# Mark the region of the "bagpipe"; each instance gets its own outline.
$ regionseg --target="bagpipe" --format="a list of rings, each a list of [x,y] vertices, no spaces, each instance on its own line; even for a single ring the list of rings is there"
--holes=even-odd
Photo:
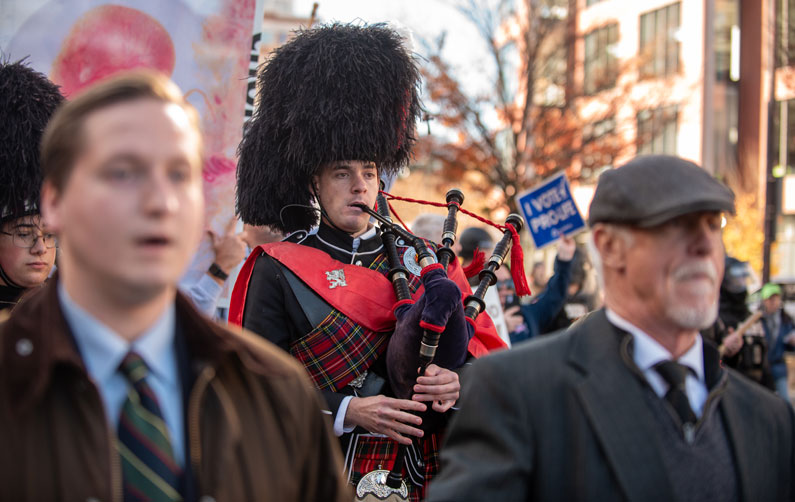
[[[518,234],[523,226],[522,218],[515,214],[509,215],[504,225],[500,226],[462,209],[464,195],[459,189],[451,189],[446,195],[447,216],[444,221],[440,247],[434,253],[426,241],[393,222],[385,192],[378,192],[375,211],[363,204],[358,206],[380,223],[381,235],[390,268],[387,276],[392,283],[397,300],[393,312],[397,324],[386,349],[386,364],[390,385],[396,397],[410,400],[417,377],[424,375],[427,367],[433,363],[443,368],[454,369],[462,367],[468,356],[467,347],[475,331],[476,320],[485,308],[485,296],[488,288],[497,282],[495,271],[501,266],[511,248],[514,275],[518,294],[529,294],[522,263],[522,255]],[[458,211],[501,229],[503,234],[478,276],[480,281],[474,292],[465,297],[459,287],[447,274],[449,264],[456,259],[452,248],[456,239]],[[406,446],[400,445],[392,471],[380,469],[367,473],[357,485],[357,497],[361,500],[407,500],[408,490],[402,475]],[[409,292],[408,271],[400,261],[397,245],[400,239],[414,248],[420,269],[423,294],[414,300]],[[425,420],[431,411],[430,406],[423,419],[423,430],[429,432],[439,421]],[[394,199],[441,205],[397,197],[389,195]],[[475,265],[485,263],[482,258]]]

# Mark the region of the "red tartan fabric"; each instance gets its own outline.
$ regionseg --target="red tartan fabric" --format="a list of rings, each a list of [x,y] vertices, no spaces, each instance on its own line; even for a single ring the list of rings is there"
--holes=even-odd
[[[372,320],[371,328],[375,331],[386,331],[394,327],[394,317],[392,311],[396,305],[391,305],[391,308],[375,308],[384,315],[376,315],[371,319],[374,309],[362,309],[365,299],[372,303],[373,297],[366,295],[341,294],[341,290],[333,289],[339,294],[335,298],[336,302],[344,301],[345,307],[326,298],[331,305],[354,317],[359,316],[358,322],[368,325]],[[262,252],[272,250],[275,244],[256,247],[249,257],[240,272],[232,292],[228,319],[231,324],[242,325],[245,302],[249,281],[256,261]],[[476,334],[470,341],[468,349],[473,356],[480,357],[493,350],[508,348],[498,334],[488,314],[483,312],[474,324]],[[472,292],[457,260],[453,260],[448,269],[448,275],[460,288],[464,298]],[[282,253],[282,259],[289,258],[297,261],[295,265],[305,266],[307,262],[298,251],[307,251],[302,246],[289,243],[275,243],[279,245],[285,245],[288,249]],[[309,278],[301,274],[301,269],[291,268],[305,283]],[[422,294],[422,288],[412,289],[412,294],[415,298]],[[395,296],[388,286],[377,291]],[[413,287],[420,280],[411,274],[410,279]],[[353,311],[347,311],[352,300],[355,307]],[[352,267],[338,262],[335,267]],[[362,290],[372,292],[372,288],[366,287]],[[386,276],[386,269],[378,271]],[[407,248],[398,248],[401,254]],[[436,249],[437,245],[427,242]],[[355,297],[364,301],[354,301]]]
[[[290,347],[290,353],[302,363],[318,388],[338,391],[358,376],[364,373],[384,352],[391,332],[380,333],[369,330],[358,324],[338,310],[334,309],[323,322],[305,336],[293,342]],[[385,276],[389,268],[386,256],[381,254],[369,267]],[[422,285],[420,279],[412,275],[409,280],[409,290],[413,293]]]
[[[395,462],[399,444],[386,437],[363,435],[357,438],[353,453],[353,464],[349,466],[351,483],[354,487],[364,475],[374,470],[381,469],[390,470]],[[424,461],[424,481],[423,486],[418,486],[410,482],[404,471],[404,479],[408,488],[411,501],[418,502],[424,499],[425,491],[431,479],[438,473],[439,463],[440,433],[436,432],[418,440],[419,441]]]
[[[364,329],[335,309],[326,318],[323,322],[307,335],[296,341],[290,346],[290,353],[302,363],[318,388],[338,391],[366,370],[379,357],[384,353],[390,333],[377,333]]]

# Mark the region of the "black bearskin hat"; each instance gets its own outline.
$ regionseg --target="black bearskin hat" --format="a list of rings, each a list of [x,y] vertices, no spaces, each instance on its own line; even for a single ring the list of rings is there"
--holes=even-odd
[[[313,196],[310,187],[312,177],[324,163],[342,160],[374,161],[382,175],[395,173],[408,163],[414,142],[415,123],[421,109],[419,99],[419,71],[398,33],[382,24],[360,26],[345,24],[334,24],[298,32],[291,41],[275,50],[259,74],[258,106],[240,144],[237,177],[237,212],[246,224],[269,225],[285,232],[309,228],[318,222],[318,213],[312,209],[290,205],[310,206]]]
[[[23,60],[13,63],[0,61],[0,223],[39,212],[38,207],[42,175],[40,166],[39,145],[42,134],[51,116],[64,99],[59,90],[44,74],[37,72],[26,65]]]

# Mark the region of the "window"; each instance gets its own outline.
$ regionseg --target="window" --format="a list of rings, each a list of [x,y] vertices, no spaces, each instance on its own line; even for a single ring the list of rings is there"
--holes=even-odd
[[[615,132],[616,125],[615,118],[611,116],[604,119],[594,122],[585,125],[582,130],[583,142],[588,143],[611,134]]]
[[[739,81],[739,58],[740,22],[739,18],[740,0],[715,0],[715,11],[713,27],[714,38],[713,43],[715,58],[715,69],[717,81]]]
[[[776,26],[778,43],[776,44],[777,58],[776,66],[781,67],[795,64],[795,33],[792,32],[795,30],[795,0],[775,0],[776,20],[777,26]]]
[[[586,0],[586,7],[589,7],[604,0]]]
[[[582,130],[582,149],[581,161],[582,167],[581,176],[586,179],[596,175],[602,170],[613,166],[615,157],[620,153],[620,141],[616,133],[616,122],[614,116],[610,116],[585,125]]]
[[[679,59],[680,43],[678,39],[678,32],[680,25],[680,2],[647,13],[640,16],[640,49],[641,63],[640,74],[641,78],[669,76],[679,71]]]
[[[678,127],[678,106],[667,106],[654,109],[644,110],[637,114],[637,154],[667,154],[676,155],[676,139]]]
[[[775,107],[774,118],[773,116],[775,140],[773,144],[772,154],[776,160],[776,164],[786,167],[785,174],[795,174],[795,99],[785,101],[777,101]],[[782,145],[786,151],[782,152]],[[780,126],[784,124],[783,130]]]
[[[613,49],[618,40],[618,24],[614,23],[589,32],[585,37],[584,82],[584,91],[586,95],[591,95],[614,86],[616,81],[617,73],[617,62],[613,53]]]
[[[533,103],[540,106],[564,106],[566,102],[566,87],[569,76],[567,62],[568,51],[566,26],[565,22],[558,20],[545,20],[544,34],[536,48],[536,55],[532,67],[534,87]],[[517,52],[516,60],[520,59]]]
[[[538,5],[537,5],[532,8],[539,8],[540,16],[543,19],[550,19],[563,20],[567,18],[568,12],[569,0],[541,0]]]

